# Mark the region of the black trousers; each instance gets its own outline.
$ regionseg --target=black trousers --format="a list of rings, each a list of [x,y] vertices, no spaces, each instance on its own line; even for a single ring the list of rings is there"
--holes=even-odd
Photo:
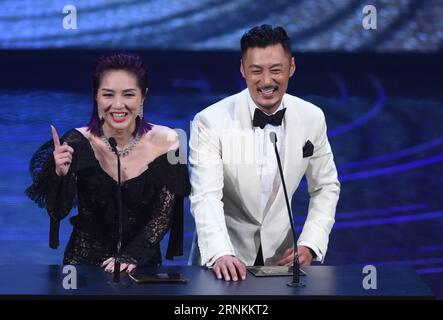
[[[260,245],[258,253],[256,259],[254,263],[254,266],[264,266],[264,262],[263,258],[262,249],[261,245]]]

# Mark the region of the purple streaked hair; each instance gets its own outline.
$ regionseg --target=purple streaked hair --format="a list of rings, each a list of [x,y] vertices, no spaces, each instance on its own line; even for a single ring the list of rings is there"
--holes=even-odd
[[[138,87],[141,91],[143,97],[144,96],[148,85],[147,76],[147,70],[141,59],[138,55],[132,53],[117,52],[102,56],[96,61],[92,75],[93,97],[93,107],[91,117],[87,126],[88,130],[89,131],[96,136],[102,136],[103,132],[102,127],[104,120],[100,120],[98,116],[98,108],[96,98],[99,86],[102,78],[105,73],[112,70],[123,70],[133,74],[136,78]],[[133,133],[134,137],[137,134],[142,135],[150,130],[153,127],[143,119],[136,117],[136,128]]]

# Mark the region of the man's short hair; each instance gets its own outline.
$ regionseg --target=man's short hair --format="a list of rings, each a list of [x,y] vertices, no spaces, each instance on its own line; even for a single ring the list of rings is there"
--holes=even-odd
[[[292,56],[291,49],[291,41],[287,33],[283,28],[279,26],[274,28],[270,25],[263,25],[254,27],[245,33],[243,35],[240,41],[241,49],[241,53],[243,57],[248,48],[264,48],[271,45],[281,44],[285,52]]]

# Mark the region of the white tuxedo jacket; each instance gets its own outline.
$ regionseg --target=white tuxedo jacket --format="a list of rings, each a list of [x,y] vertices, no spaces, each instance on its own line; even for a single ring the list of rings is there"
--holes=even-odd
[[[293,246],[293,239],[282,186],[278,171],[274,182],[274,186],[270,201],[263,212],[259,209],[261,193],[259,177],[254,146],[254,135],[251,116],[248,106],[248,94],[247,89],[206,108],[195,116],[191,129],[190,148],[191,212],[195,219],[200,255],[200,263],[204,265],[220,252],[230,252],[234,254],[247,265],[253,265],[261,243],[265,265],[274,265],[282,256],[285,250]],[[297,242],[308,241],[316,245],[324,258],[327,250],[329,234],[334,223],[336,205],[339,197],[340,187],[331,149],[326,134],[326,125],[323,112],[316,106],[299,98],[285,94],[283,100],[283,106],[287,108],[284,119],[285,130],[281,148],[284,152],[281,156],[283,171],[289,197],[293,195],[304,175],[306,175],[310,200],[307,218]],[[303,147],[308,140],[315,146],[313,156],[303,157]]]

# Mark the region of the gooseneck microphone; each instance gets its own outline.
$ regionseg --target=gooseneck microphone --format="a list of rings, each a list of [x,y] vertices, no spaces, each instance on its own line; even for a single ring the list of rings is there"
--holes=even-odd
[[[118,192],[117,197],[118,203],[119,225],[119,236],[117,246],[117,253],[115,259],[113,275],[113,283],[120,283],[120,275],[121,255],[121,251],[123,232],[123,217],[122,206],[121,183],[121,166],[120,157],[119,153],[117,149],[117,144],[116,139],[112,137],[108,139],[108,141],[110,146],[117,157],[117,164],[118,186]]]
[[[108,141],[114,153],[116,153],[117,157],[119,155],[118,152],[117,147],[117,143],[115,139],[115,138],[112,137],[108,139]]]
[[[296,231],[290,206],[285,182],[282,167],[278,150],[277,145],[277,136],[275,132],[270,132],[270,138],[271,142],[274,146],[277,162],[279,170],[280,176],[282,182],[286,204],[292,231],[294,240],[293,269],[292,267],[293,272],[292,281],[286,284],[289,286],[294,287],[305,287],[305,284],[301,281],[300,276],[300,266],[298,253],[297,246],[297,238]]]

